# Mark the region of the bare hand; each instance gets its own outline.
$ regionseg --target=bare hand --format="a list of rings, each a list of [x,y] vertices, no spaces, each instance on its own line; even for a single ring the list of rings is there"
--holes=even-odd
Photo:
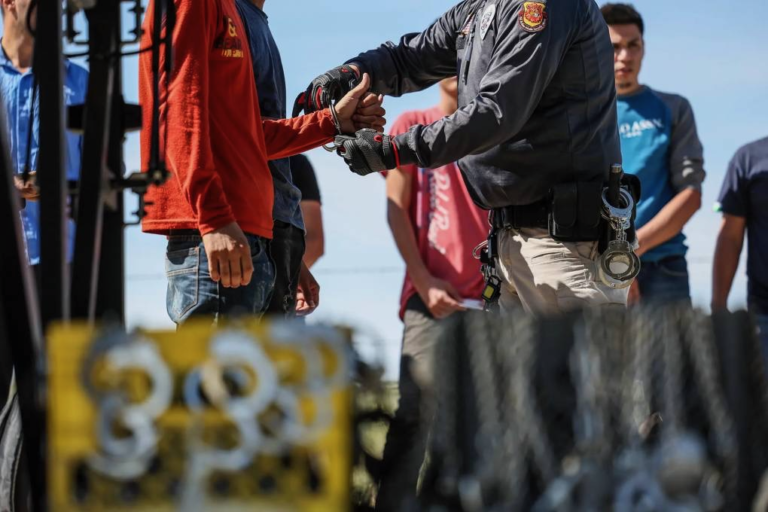
[[[19,192],[22,198],[28,201],[38,201],[40,198],[40,190],[36,183],[36,172],[29,172],[28,180],[25,183],[21,175],[14,175],[14,185]]]
[[[638,305],[641,301],[641,295],[638,281],[635,279],[629,289],[627,305],[631,306],[634,305]]]
[[[367,93],[363,100],[359,103],[356,111],[352,118],[356,130],[368,128],[383,132],[386,121],[385,117],[386,111],[383,107],[384,96],[371,93]]]
[[[382,131],[386,121],[382,115],[376,115],[376,113],[384,109],[376,109],[375,102],[365,97],[370,87],[370,77],[366,73],[359,84],[343,98],[337,103],[335,107],[342,132],[346,134],[353,134],[359,129],[358,124],[354,123],[353,116],[357,113],[358,107],[361,103],[364,110],[375,115],[363,116],[372,122],[363,122],[359,123],[360,127],[380,126]]]
[[[458,311],[463,311],[466,309],[460,303],[461,297],[452,285],[445,281],[432,277],[422,286],[417,286],[417,290],[434,318],[439,319],[445,318]]]
[[[306,265],[302,261],[296,298],[296,315],[302,317],[311,314],[319,306],[320,292],[320,287],[312,274]]]
[[[203,241],[208,259],[211,278],[214,282],[220,282],[226,288],[235,288],[248,285],[252,278],[254,272],[249,242],[240,227],[235,223],[231,223],[203,236]]]

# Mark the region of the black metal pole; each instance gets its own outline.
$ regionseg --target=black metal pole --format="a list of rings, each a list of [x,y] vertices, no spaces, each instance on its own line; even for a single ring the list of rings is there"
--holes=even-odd
[[[106,204],[103,223],[101,256],[97,295],[96,318],[114,320],[124,325],[125,321],[124,213],[123,208],[123,190],[118,190],[113,193],[113,200]],[[122,95],[122,76],[121,61],[117,61],[113,70],[112,113],[111,119],[107,165],[112,178],[123,178],[123,145],[125,134],[124,111],[124,101]],[[118,28],[118,34],[121,22],[120,11],[116,9],[113,14],[117,18],[113,21]]]
[[[90,74],[84,125],[83,155],[78,203],[77,228],[73,266],[72,309],[73,317],[93,321],[95,317],[97,295],[103,240],[105,197],[109,190],[110,173],[107,167],[113,113],[116,117],[120,112],[113,112],[115,73],[120,64],[118,57],[120,30],[114,19],[119,18],[120,2],[112,1],[102,1],[86,12],[88,18],[90,49]]]
[[[44,347],[36,290],[33,277],[24,250],[19,213],[21,202],[13,183],[13,169],[10,162],[9,146],[6,131],[0,128],[0,231],[3,235],[3,242],[0,246],[0,295],[0,358],[3,362],[3,368],[6,373],[11,365],[15,367],[17,391],[24,432],[24,448],[22,452],[26,460],[32,490],[33,510],[40,512],[46,510],[46,452],[43,361]],[[7,127],[4,109],[0,105],[0,127]]]
[[[66,257],[67,249],[67,187],[65,167],[66,159],[62,36],[62,2],[58,0],[38,0],[34,64],[34,72],[38,78],[40,103],[38,177],[41,194],[41,223],[40,227],[41,249],[41,264],[40,302],[43,324],[46,328],[53,321],[69,319],[69,276]]]

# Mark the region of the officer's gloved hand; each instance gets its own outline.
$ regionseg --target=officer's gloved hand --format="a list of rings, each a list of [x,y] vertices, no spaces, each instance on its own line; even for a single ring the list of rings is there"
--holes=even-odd
[[[379,133],[372,129],[364,129],[359,131],[353,136],[337,136],[335,140],[338,155],[342,157],[352,171],[362,176],[377,172],[394,169],[400,165],[397,146],[393,137]]]
[[[357,85],[360,78],[359,72],[347,64],[333,69],[319,76],[313,80],[305,92],[300,94],[297,98],[294,107],[292,116],[297,117],[303,109],[307,114],[330,107],[331,103],[339,101]]]

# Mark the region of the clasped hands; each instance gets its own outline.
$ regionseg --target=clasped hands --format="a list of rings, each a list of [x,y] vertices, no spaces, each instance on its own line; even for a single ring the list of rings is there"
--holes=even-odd
[[[333,69],[316,78],[297,99],[294,108],[294,116],[303,110],[308,113],[329,107],[336,101],[336,110],[342,134],[336,137],[334,144],[338,155],[342,157],[353,172],[360,175],[365,175],[392,169],[400,165],[398,147],[393,138],[382,133],[385,122],[382,96],[369,93],[371,80],[368,74],[363,74],[358,83],[360,72],[355,65],[345,65]]]

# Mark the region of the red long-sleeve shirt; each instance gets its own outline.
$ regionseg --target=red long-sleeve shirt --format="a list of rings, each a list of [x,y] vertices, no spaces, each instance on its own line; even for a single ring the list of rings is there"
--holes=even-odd
[[[173,229],[197,229],[204,235],[235,220],[246,233],[272,238],[273,185],[268,160],[288,157],[330,142],[337,131],[329,110],[294,119],[275,121],[261,119],[246,33],[233,0],[175,0],[178,15],[173,37],[174,70],[166,94],[163,80],[160,87],[161,145],[172,177],[164,186],[150,188],[146,198],[152,203],[142,223],[144,232],[164,234]],[[143,129],[141,133],[142,168],[148,171],[153,98],[152,77],[152,52],[145,52],[140,57],[139,88],[143,114]],[[150,0],[144,25],[143,49],[151,46],[154,0]]]

